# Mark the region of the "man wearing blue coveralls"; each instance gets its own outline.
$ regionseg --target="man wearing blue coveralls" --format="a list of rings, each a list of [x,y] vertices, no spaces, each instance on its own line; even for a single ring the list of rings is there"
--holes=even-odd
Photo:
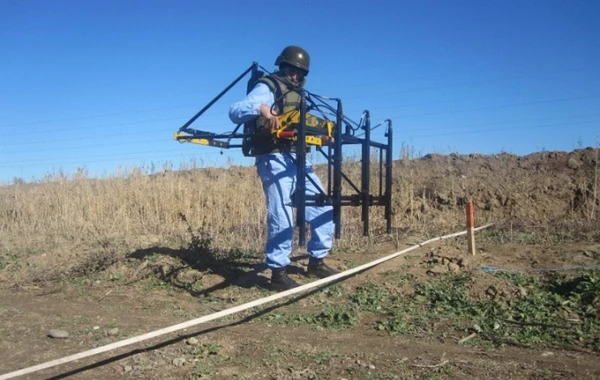
[[[310,61],[309,53],[297,46],[287,46],[277,58],[275,64],[279,67],[279,71],[259,79],[245,98],[230,107],[229,118],[236,124],[245,123],[247,128],[255,129],[259,138],[254,140],[253,152],[255,152],[257,172],[261,180],[266,198],[268,235],[266,246],[266,262],[272,271],[271,286],[273,290],[287,290],[300,285],[288,276],[287,267],[290,263],[294,231],[294,219],[291,205],[296,181],[296,165],[291,158],[295,159],[295,144],[291,141],[273,139],[272,131],[280,127],[280,122],[277,116],[299,107],[300,95],[293,89],[304,86],[305,78],[309,71]],[[308,277],[324,278],[339,273],[322,262],[332,248],[334,227],[333,220],[333,210],[331,206],[318,207],[310,206],[306,208],[306,220],[311,226],[311,237],[307,244],[307,250],[310,256],[307,272]],[[312,165],[307,160],[306,173],[313,181],[306,180],[306,194],[320,194],[313,182],[323,189],[321,182],[312,169]]]

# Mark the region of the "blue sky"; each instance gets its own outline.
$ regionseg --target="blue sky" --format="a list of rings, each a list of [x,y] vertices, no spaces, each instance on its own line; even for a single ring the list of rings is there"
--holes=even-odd
[[[270,70],[283,47],[292,44],[304,47],[312,55],[307,87],[313,93],[342,98],[346,116],[358,121],[363,110],[369,109],[374,123],[390,117],[394,124],[396,153],[404,143],[417,153],[500,153],[527,154],[544,149],[567,151],[600,143],[600,0],[513,0],[333,1],[276,1],[58,0],[4,0],[0,2],[0,183],[10,183],[16,176],[29,181],[61,170],[70,175],[78,166],[93,176],[112,175],[125,168],[173,165],[194,162],[200,165],[253,164],[239,152],[174,142],[174,132],[255,61]],[[191,126],[199,129],[226,133],[234,128],[227,116],[228,105],[245,95],[245,83],[236,87]],[[383,131],[376,131],[373,138],[381,139]]]

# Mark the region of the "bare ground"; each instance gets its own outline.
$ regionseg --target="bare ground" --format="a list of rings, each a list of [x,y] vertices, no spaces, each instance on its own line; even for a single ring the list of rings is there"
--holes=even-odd
[[[24,377],[33,379],[62,378],[98,379],[111,378],[179,379],[183,378],[310,379],[435,379],[439,378],[558,379],[599,378],[598,352],[548,347],[485,346],[475,337],[462,344],[457,341],[470,335],[465,331],[448,331],[442,334],[393,335],[373,329],[368,316],[364,316],[352,327],[341,330],[318,328],[313,326],[271,323],[279,311],[292,312],[321,305],[323,294],[317,292],[208,325],[203,325],[79,361],[58,366]],[[0,292],[2,324],[0,328],[0,372],[4,373],[48,361],[185,321],[266,295],[268,291],[262,288],[266,281],[262,265],[257,265],[257,272],[231,280],[234,284],[222,288],[218,285],[226,279],[217,275],[204,279],[211,292],[195,292],[170,287],[163,289],[142,276],[140,280],[83,279],[79,282],[56,283],[48,287],[5,289]],[[387,272],[396,271],[414,274],[414,282],[444,273],[450,262],[461,262],[460,271],[470,272],[474,278],[470,291],[472,298],[485,297],[491,286],[504,297],[513,297],[517,289],[478,269],[484,266],[516,270],[593,265],[594,261],[583,253],[600,249],[600,244],[572,244],[557,246],[498,244],[482,244],[476,257],[465,255],[464,243],[458,240],[437,243],[412,251],[406,255],[348,279],[337,285],[348,291],[368,281],[383,283]],[[383,244],[365,252],[336,254],[331,260],[341,269],[348,263],[362,263],[395,251],[396,247]],[[47,335],[50,329],[64,329],[71,335],[66,339],[51,339]],[[301,272],[306,260],[301,255],[294,264]],[[408,297],[411,289],[398,289]],[[419,242],[408,238],[409,245]],[[307,281],[298,273],[298,280]]]

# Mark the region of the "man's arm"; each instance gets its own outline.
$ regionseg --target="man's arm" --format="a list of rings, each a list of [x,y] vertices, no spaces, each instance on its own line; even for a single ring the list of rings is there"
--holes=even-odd
[[[230,106],[229,117],[232,122],[236,124],[240,124],[246,122],[255,118],[262,114],[264,116],[268,118],[265,114],[266,110],[270,109],[274,102],[274,97],[268,86],[262,83],[258,83],[246,97]]]

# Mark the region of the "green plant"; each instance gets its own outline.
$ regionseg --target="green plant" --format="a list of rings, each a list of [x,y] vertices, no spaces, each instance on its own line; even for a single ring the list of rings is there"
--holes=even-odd
[[[373,328],[395,334],[410,334],[419,333],[438,334],[435,326],[439,324],[459,330],[469,330],[477,332],[482,338],[501,343],[577,345],[581,345],[594,349],[598,347],[600,327],[598,307],[600,303],[600,272],[590,272],[577,276],[553,275],[545,277],[532,276],[521,273],[499,273],[497,277],[527,290],[525,296],[518,296],[508,300],[496,299],[477,300],[470,298],[467,291],[470,283],[470,274],[449,274],[433,280],[416,284],[412,297],[396,297],[377,283],[367,283],[357,288],[354,293],[348,295],[348,308],[361,312],[371,312],[381,316],[373,323]],[[569,320],[582,321],[574,324]],[[385,273],[389,278],[391,273]]]
[[[357,288],[355,292],[348,297],[353,308],[361,311],[382,312],[385,307],[384,305],[390,302],[390,296],[389,292],[378,284],[373,282],[367,282]]]
[[[192,348],[188,350],[188,354],[196,358],[206,358],[210,356],[214,356],[218,355],[218,350],[219,346],[214,343],[206,343],[199,346]]]
[[[349,309],[333,305],[334,306],[327,306],[324,310],[314,313],[303,313],[299,314],[287,313],[272,313],[267,316],[267,320],[272,323],[297,325],[304,324],[313,325],[317,327],[332,329],[343,329],[353,326],[357,321],[357,314],[355,310]]]

